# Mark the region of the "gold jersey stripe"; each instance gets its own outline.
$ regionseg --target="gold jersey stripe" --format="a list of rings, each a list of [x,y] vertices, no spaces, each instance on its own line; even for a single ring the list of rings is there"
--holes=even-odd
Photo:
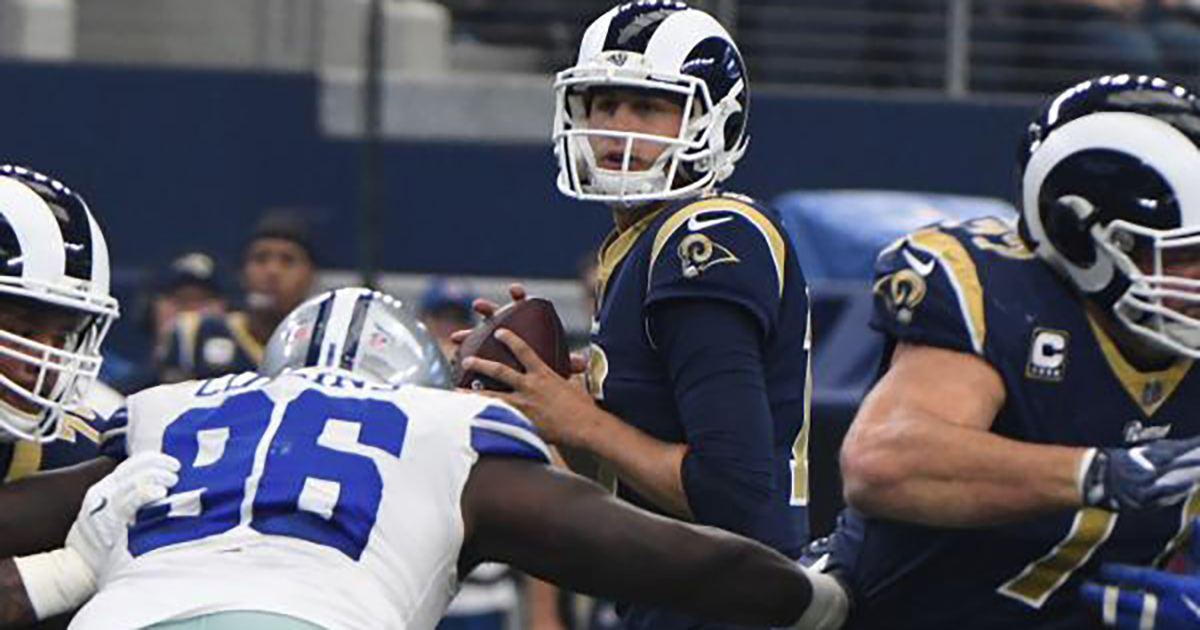
[[[1148,417],[1153,415],[1168,399],[1186,376],[1193,363],[1191,359],[1178,361],[1165,370],[1142,372],[1126,361],[1111,339],[1089,312],[1088,321],[1105,359],[1125,390]],[[1145,393],[1154,382],[1161,387],[1160,393],[1148,400]]]
[[[608,280],[616,268],[631,249],[641,235],[647,230],[649,225],[658,215],[661,209],[648,214],[626,229],[620,232],[614,231],[606,238],[599,251],[599,261],[597,273],[598,296],[598,302],[602,302]]]
[[[709,211],[728,211],[748,219],[760,232],[768,244],[776,270],[778,285],[778,294],[782,297],[784,286],[784,276],[786,253],[786,242],[784,237],[771,221],[758,209],[748,204],[729,198],[714,198],[695,202],[677,211],[663,223],[656,234],[650,259],[650,269],[653,270],[655,262],[665,244],[674,233],[691,218],[701,213]]]
[[[180,334],[180,362],[187,371],[191,372],[195,370],[194,359],[196,351],[196,342],[202,314],[195,312],[180,314],[177,319],[177,324]]]
[[[246,351],[255,365],[261,365],[264,352],[263,346],[253,336],[249,330],[248,317],[243,313],[231,313],[228,318],[229,327],[231,331],[241,347]]]
[[[987,333],[984,300],[984,292],[975,263],[963,245],[952,236],[936,228],[930,228],[915,232],[907,237],[907,242],[914,247],[935,257],[941,262],[956,293],[961,311],[969,332],[975,352],[982,355]]]
[[[25,477],[39,470],[41,466],[43,454],[42,444],[31,441],[22,440],[13,443],[14,448],[12,458],[5,479],[6,483]]]
[[[64,438],[74,443],[76,434],[82,435],[90,441],[99,445],[101,439],[100,432],[85,420],[73,415],[65,415],[63,419],[63,428]]]
[[[1191,522],[1195,517],[1200,516],[1200,488],[1194,487],[1188,496],[1180,516],[1180,526],[1178,531],[1154,562],[1154,566],[1160,566],[1168,560],[1176,551],[1180,549],[1193,533],[1191,529]]]

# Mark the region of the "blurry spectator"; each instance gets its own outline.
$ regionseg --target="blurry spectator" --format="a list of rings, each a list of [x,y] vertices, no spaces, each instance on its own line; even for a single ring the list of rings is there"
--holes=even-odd
[[[142,289],[138,303],[134,310],[135,324],[150,342],[150,349],[145,358],[139,362],[122,361],[120,371],[112,370],[105,375],[107,380],[120,391],[130,393],[158,384],[158,367],[171,342],[171,334],[180,316],[189,313],[196,316],[225,312],[226,301],[215,261],[208,253],[192,250],[176,255],[165,267],[153,273]]]
[[[189,251],[174,258],[168,266],[153,282],[143,315],[145,326],[154,338],[156,352],[161,352],[178,317],[184,313],[215,314],[224,312],[227,306],[214,259],[207,252]]]
[[[1177,18],[1170,12],[1159,8],[1161,4],[1176,4],[1178,0],[1149,4],[1141,0],[1038,0],[1026,2],[1023,12],[1026,20],[1025,65],[1029,68],[1062,67],[1076,74],[1118,73],[1122,72],[1195,76],[1200,70],[1200,28]],[[1065,82],[1055,77],[1054,83]]]
[[[262,357],[263,345],[282,318],[310,294],[315,279],[316,259],[307,224],[299,215],[285,211],[275,211],[263,215],[242,251],[240,281],[245,294],[243,308],[234,312],[212,314],[188,313],[179,317],[160,356],[159,378],[163,382],[173,382],[194,378],[207,378],[228,373],[255,370]]]
[[[467,282],[457,279],[441,277],[432,277],[420,298],[418,306],[419,317],[433,336],[441,345],[443,352],[449,358],[453,357],[454,347],[448,339],[454,331],[470,328],[474,325],[474,313],[471,306],[474,299],[477,295],[474,290]]]

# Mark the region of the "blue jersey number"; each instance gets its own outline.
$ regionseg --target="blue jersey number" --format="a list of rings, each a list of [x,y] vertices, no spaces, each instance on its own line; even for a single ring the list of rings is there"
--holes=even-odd
[[[370,454],[377,449],[399,458],[407,429],[407,416],[394,404],[379,400],[330,397],[310,389],[288,404],[278,428],[269,443],[260,476],[253,480],[255,454],[267,431],[275,403],[261,391],[235,395],[218,408],[190,410],[166,427],[162,451],[181,460],[180,481],[171,491],[168,504],[142,509],[129,535],[129,550],[135,557],[161,547],[196,540],[228,531],[242,522],[242,505],[250,485],[258,487],[250,511],[250,527],[262,533],[292,537],[335,548],[355,560],[360,558],[375,522],[382,495],[382,478]]]

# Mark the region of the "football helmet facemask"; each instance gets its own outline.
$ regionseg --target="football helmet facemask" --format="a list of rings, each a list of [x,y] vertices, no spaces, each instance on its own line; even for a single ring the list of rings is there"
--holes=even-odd
[[[559,169],[557,184],[560,191],[573,198],[630,206],[688,196],[708,190],[731,175],[738,159],[744,154],[748,140],[746,129],[749,98],[744,62],[732,38],[714,17],[681,3],[667,0],[642,0],[617,6],[592,23],[583,36],[576,65],[557,74],[555,82],[555,116],[553,138]],[[590,91],[600,88],[634,90],[665,97],[682,104],[683,119],[674,137],[589,127]],[[620,169],[601,168],[590,139],[605,137],[624,140],[624,155]],[[634,141],[660,143],[664,148],[652,165],[643,170],[630,169]]]
[[[33,376],[27,379],[0,370],[0,387],[23,401],[21,408],[0,398],[0,440],[50,441],[59,435],[63,415],[79,404],[99,374],[102,361],[99,349],[112,323],[119,316],[117,300],[109,294],[110,268],[105,238],[82,197],[54,179],[25,167],[5,165],[0,166],[0,283],[0,305],[17,303],[35,311],[44,309],[64,312],[78,319],[61,346],[48,344],[21,330],[0,330],[0,354],[6,362],[24,364]]]
[[[1037,255],[1054,267],[1084,296],[1114,316],[1119,323],[1154,346],[1178,356],[1200,358],[1200,107],[1192,90],[1153,76],[1118,75],[1101,77],[1078,84],[1049,101],[1031,127],[1021,153],[1022,195],[1021,234]],[[1187,276],[1171,273],[1184,268]]]

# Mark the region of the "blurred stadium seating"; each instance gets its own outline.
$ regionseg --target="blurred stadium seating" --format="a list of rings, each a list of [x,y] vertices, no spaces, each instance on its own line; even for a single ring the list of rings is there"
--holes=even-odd
[[[1192,0],[852,0],[698,0],[693,3],[715,13],[735,29],[756,84],[944,91],[959,96],[973,92],[1046,92],[1096,70],[1164,73],[1193,77],[1200,68],[1200,11]],[[368,0],[3,0],[0,4],[0,55],[21,58],[301,71],[357,67]],[[382,0],[389,43],[386,57],[389,69],[402,72],[495,71],[546,73],[567,63],[587,21],[611,4],[606,0]]]

